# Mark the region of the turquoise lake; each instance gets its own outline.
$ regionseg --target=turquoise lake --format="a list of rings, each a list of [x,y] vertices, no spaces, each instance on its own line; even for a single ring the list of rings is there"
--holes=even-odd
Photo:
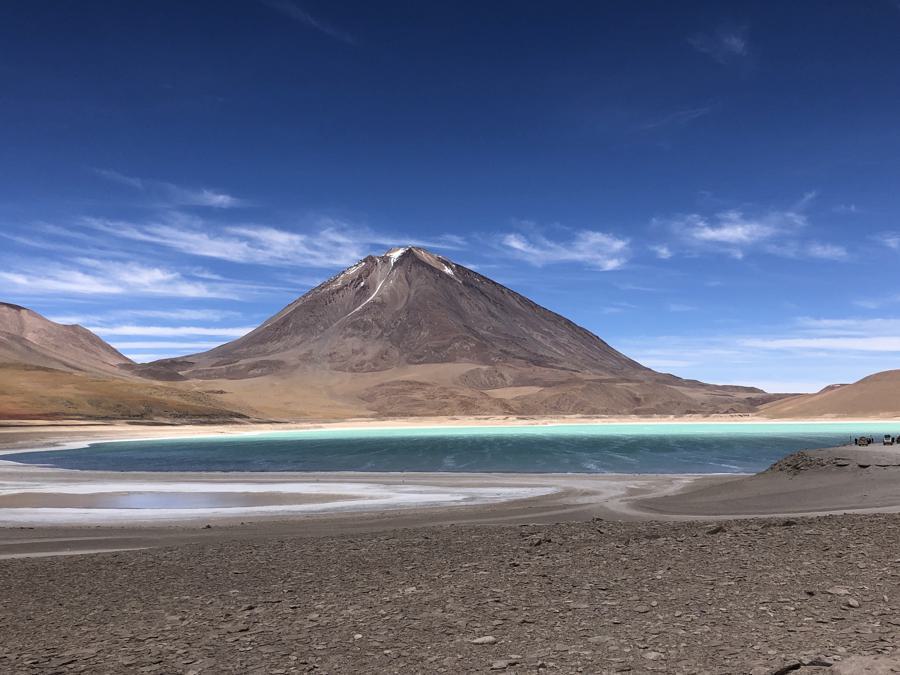
[[[799,450],[844,445],[856,434],[874,435],[879,443],[883,434],[900,435],[900,423],[819,423],[813,424],[767,423],[763,424],[628,424],[380,429],[269,432],[257,434],[95,443],[82,448],[10,454],[1,459],[73,469],[119,471],[366,471],[630,473],[735,473],[760,471],[785,455]]]

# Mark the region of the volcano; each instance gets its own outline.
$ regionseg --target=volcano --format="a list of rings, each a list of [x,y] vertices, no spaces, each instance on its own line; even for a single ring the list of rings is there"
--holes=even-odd
[[[479,273],[422,248],[406,247],[367,257],[303,295],[247,335],[206,352],[129,368],[135,373],[155,379],[202,382],[235,401],[272,416],[303,417],[486,414],[672,414],[750,411],[765,393],[753,388],[707,385],[654,371],[623,355],[593,333]]]

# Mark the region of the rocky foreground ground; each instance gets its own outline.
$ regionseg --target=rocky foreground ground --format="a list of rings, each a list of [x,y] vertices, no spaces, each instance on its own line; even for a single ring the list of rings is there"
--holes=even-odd
[[[623,523],[597,520],[585,523],[515,526],[458,526],[343,537],[229,541],[109,554],[0,561],[0,673],[88,672],[93,673],[392,673],[533,672],[820,673],[894,672],[887,669],[900,640],[900,516],[883,515],[698,523]]]

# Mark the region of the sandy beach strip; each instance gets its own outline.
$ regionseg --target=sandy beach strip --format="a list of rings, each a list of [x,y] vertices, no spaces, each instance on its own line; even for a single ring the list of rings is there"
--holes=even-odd
[[[377,429],[427,429],[494,426],[511,427],[521,426],[600,425],[732,424],[736,425],[869,424],[897,424],[900,432],[900,418],[857,418],[773,419],[743,414],[655,416],[583,416],[579,415],[538,417],[524,416],[425,417],[405,418],[367,418],[281,422],[210,424],[153,424],[137,422],[107,421],[88,422],[33,420],[7,420],[0,423],[0,454],[89,442],[212,436],[274,432]]]

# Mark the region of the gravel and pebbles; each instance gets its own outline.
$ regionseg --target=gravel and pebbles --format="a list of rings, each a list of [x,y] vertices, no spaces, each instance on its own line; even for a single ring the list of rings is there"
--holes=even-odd
[[[0,673],[655,673],[894,673],[900,629],[900,515],[848,515],[803,518],[706,522],[591,522],[541,525],[435,527],[351,536],[218,541],[119,553],[0,561]]]

